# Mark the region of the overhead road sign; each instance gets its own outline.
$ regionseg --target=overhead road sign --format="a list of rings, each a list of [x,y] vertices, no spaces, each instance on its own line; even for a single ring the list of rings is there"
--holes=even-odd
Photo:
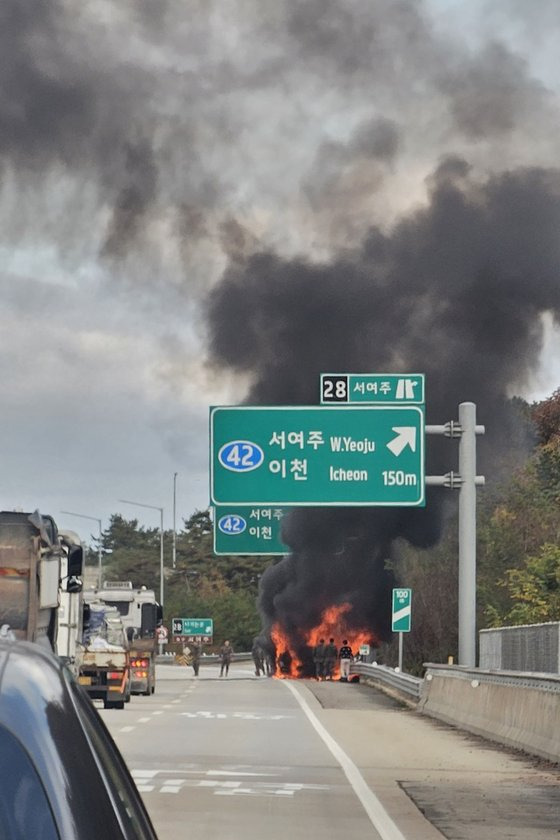
[[[290,548],[281,541],[281,520],[289,509],[275,506],[236,506],[230,505],[214,507],[214,553],[218,555],[284,555],[290,552]]]
[[[330,374],[321,374],[320,399],[322,404],[342,403],[423,405],[425,401],[425,374],[389,374],[385,373],[357,374],[348,373]]]
[[[210,410],[210,440],[211,444],[210,487],[211,503],[215,505],[244,504],[294,506],[424,506],[424,412],[420,406],[332,406],[305,407],[215,407]]]
[[[392,591],[392,632],[410,632],[411,628],[411,608],[412,590],[408,588],[394,588]]]

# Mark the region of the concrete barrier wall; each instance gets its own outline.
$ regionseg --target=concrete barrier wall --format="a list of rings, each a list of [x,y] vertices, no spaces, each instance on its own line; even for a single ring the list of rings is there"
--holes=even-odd
[[[555,762],[560,762],[560,677],[551,677],[547,674],[517,674],[510,672],[493,672],[462,668],[458,666],[436,666],[428,665],[424,680],[418,709],[428,715],[491,740],[519,749]]]

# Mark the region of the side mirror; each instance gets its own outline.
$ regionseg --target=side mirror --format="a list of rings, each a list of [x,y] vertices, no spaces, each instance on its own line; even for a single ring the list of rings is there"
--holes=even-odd
[[[83,550],[82,546],[73,545],[68,548],[68,571],[67,573],[69,577],[77,577],[81,576],[83,567]]]

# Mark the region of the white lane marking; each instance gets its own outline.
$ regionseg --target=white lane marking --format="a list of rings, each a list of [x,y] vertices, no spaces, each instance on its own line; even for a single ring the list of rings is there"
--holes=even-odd
[[[199,768],[195,770],[154,770],[132,769],[132,775],[136,783],[137,788],[142,792],[171,793],[176,794],[182,792],[183,788],[209,788],[213,795],[247,795],[259,797],[280,796],[291,797],[303,791],[326,791],[331,789],[330,786],[300,783],[284,783],[276,781],[268,781],[252,780],[252,787],[246,786],[250,781],[246,778],[242,781],[211,779],[190,779],[189,774],[198,775],[202,772],[207,776],[217,774],[234,774],[234,771],[213,770],[203,771]],[[242,771],[237,771],[234,775],[243,776],[274,776],[279,774],[272,774]],[[169,778],[168,775],[180,773],[181,778]],[[161,780],[156,779],[159,773]]]
[[[182,701],[179,699],[175,699],[177,700],[172,700],[171,703],[174,704],[178,704]]]
[[[163,714],[163,711],[159,710],[160,711],[154,711],[150,714],[155,715],[159,715]]]
[[[144,717],[145,718],[143,718],[138,719],[139,724],[140,723],[148,722],[152,719],[148,717]]]
[[[234,719],[245,720],[252,720],[275,721],[291,719],[294,717],[293,715],[257,713],[249,712],[235,712],[231,714],[221,713],[217,713],[209,711],[197,711],[195,712],[183,712],[178,714],[192,718],[198,718],[206,720],[213,720],[217,719],[222,720],[226,719],[230,717]]]
[[[205,772],[207,776],[228,776],[251,777],[267,777],[276,776],[279,774],[271,773],[247,772],[232,771],[220,770],[210,770]]]
[[[336,741],[327,731],[318,719],[307,703],[288,679],[281,681],[293,695],[314,728],[334,757],[339,763],[355,793],[365,810],[372,824],[383,840],[406,840],[377,797],[366,783],[358,768]]]
[[[135,729],[135,726],[123,726],[125,727],[121,727],[120,731],[123,732],[129,732]]]

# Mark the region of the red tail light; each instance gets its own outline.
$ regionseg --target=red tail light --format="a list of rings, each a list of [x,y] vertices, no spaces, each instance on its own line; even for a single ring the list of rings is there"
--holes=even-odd
[[[121,671],[108,671],[107,674],[107,679],[112,680],[121,680],[123,676],[123,672]]]
[[[132,667],[138,668],[140,667],[144,668],[148,667],[149,661],[146,659],[134,659],[131,663]]]

